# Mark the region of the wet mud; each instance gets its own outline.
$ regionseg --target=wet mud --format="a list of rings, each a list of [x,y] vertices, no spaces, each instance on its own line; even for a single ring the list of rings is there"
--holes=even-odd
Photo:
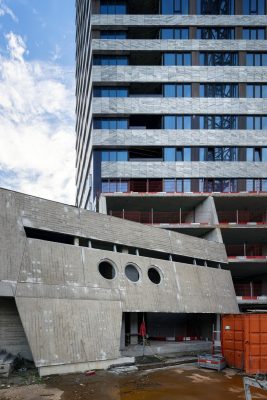
[[[228,369],[221,372],[199,369],[194,366],[186,365],[157,370],[135,372],[128,374],[118,375],[114,373],[101,371],[92,376],[87,376],[80,374],[52,377],[44,379],[42,385],[42,390],[36,391],[36,396],[33,396],[33,390],[28,386],[29,392],[27,397],[27,392],[15,392],[21,388],[12,388],[12,392],[4,391],[0,391],[0,399],[33,400],[39,400],[43,399],[52,400],[97,400],[175,400],[179,399],[186,400],[230,400],[245,399],[242,377],[235,371]],[[267,399],[267,392],[252,389],[253,399]]]

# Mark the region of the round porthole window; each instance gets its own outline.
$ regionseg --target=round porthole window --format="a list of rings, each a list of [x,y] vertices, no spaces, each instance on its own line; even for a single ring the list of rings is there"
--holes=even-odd
[[[155,284],[160,284],[162,278],[160,273],[158,269],[154,267],[150,267],[152,268],[149,268],[148,272],[148,276],[151,282]]]
[[[125,268],[125,273],[128,279],[133,282],[138,282],[140,277],[140,274],[138,268],[133,264],[127,264]]]
[[[104,261],[100,262],[98,267],[100,275],[106,279],[110,280],[114,279],[116,275],[116,271],[114,266],[113,265],[110,261]]]

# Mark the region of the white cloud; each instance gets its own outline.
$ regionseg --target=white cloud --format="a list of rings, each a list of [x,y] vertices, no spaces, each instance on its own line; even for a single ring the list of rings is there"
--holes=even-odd
[[[35,61],[26,62],[24,56],[27,52],[26,44],[21,37],[11,32],[6,37],[7,42],[8,56],[0,56],[0,186],[28,193],[33,195],[74,204],[75,195],[75,145],[74,122],[74,75],[72,71],[54,64]]]
[[[13,20],[13,21],[18,22],[18,18],[17,17],[9,7],[5,4],[4,0],[0,0],[0,17],[5,15],[9,15]]]

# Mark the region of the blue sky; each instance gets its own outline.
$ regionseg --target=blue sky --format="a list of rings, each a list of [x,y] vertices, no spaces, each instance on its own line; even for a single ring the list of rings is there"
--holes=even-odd
[[[75,196],[75,112],[75,0],[0,0],[0,186],[51,199],[73,204]]]
[[[0,44],[1,48],[5,47],[4,35],[11,31],[18,35],[22,36],[27,43],[28,53],[25,58],[29,60],[35,59],[47,61],[48,60],[55,60],[62,64],[70,66],[74,66],[75,60],[75,0],[6,0],[3,2],[13,13],[15,18],[12,18],[9,14],[5,14],[0,21],[0,33],[1,31]]]

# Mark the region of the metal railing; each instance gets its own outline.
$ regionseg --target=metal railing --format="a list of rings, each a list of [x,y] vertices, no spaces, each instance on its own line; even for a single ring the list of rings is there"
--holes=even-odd
[[[263,245],[249,244],[243,243],[245,244],[237,245],[225,245],[228,257],[241,257],[252,258],[267,257],[267,253],[266,255],[263,254],[263,250],[264,246]],[[266,245],[266,249],[267,251],[267,247]]]
[[[219,223],[223,224],[224,223],[232,223],[241,224],[254,223],[252,222],[259,224],[267,224],[267,210],[248,211],[246,210],[233,210],[231,211],[221,211],[217,212]]]
[[[267,291],[266,293],[263,293],[262,283],[255,283],[251,282],[249,283],[234,283],[235,293],[236,291],[236,296],[247,297],[251,298],[261,296],[265,296],[267,295]]]
[[[148,211],[128,211],[124,210],[120,211],[116,211],[110,210],[109,215],[128,220],[141,223],[148,224],[193,224],[210,225],[212,220],[212,216],[211,212],[194,213],[196,212],[194,210],[190,211],[184,211],[180,208],[178,211],[172,212],[159,212],[152,209]]]

